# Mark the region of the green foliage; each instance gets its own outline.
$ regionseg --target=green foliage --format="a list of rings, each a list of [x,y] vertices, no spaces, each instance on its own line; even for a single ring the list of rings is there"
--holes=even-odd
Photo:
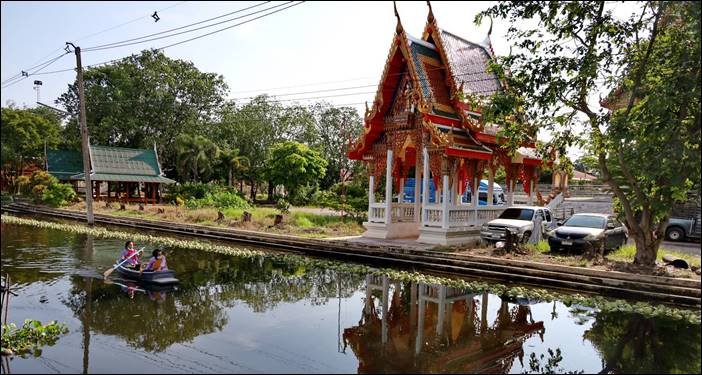
[[[175,145],[177,154],[177,168],[179,173],[182,178],[196,182],[200,182],[200,180],[208,180],[212,173],[217,159],[220,155],[220,150],[212,141],[200,135],[192,136],[186,134],[182,134],[177,137]]]
[[[548,355],[547,359],[543,353],[537,359],[536,353],[531,352],[529,359],[529,365],[530,371],[524,371],[523,374],[560,374],[564,373],[573,374],[580,374],[585,372],[583,371],[572,371],[566,372],[562,367],[561,369],[560,364],[563,359],[560,348],[556,348],[555,352],[550,348],[547,349]]]
[[[84,73],[87,122],[90,127],[90,137],[93,144],[142,148],[150,148],[156,143],[160,163],[168,174],[176,168],[176,155],[175,140],[179,134],[198,134],[214,139],[212,133],[212,122],[227,95],[228,88],[222,75],[202,72],[191,62],[167,57],[163,52],[156,50],[145,50],[138,54],[129,56],[113,64],[87,68]],[[58,97],[57,104],[64,106],[69,113],[79,113],[77,83],[69,85],[67,92]],[[72,117],[67,123],[63,139],[74,140],[78,146],[80,139],[76,118]]]
[[[541,241],[535,244],[525,244],[525,247],[532,253],[544,254],[550,252],[550,247],[547,240],[541,240]]]
[[[44,191],[49,187],[60,183],[55,177],[44,171],[34,171],[31,176],[21,176],[17,181],[21,193],[31,197],[36,202],[42,202]]]
[[[72,184],[66,184],[56,183],[49,186],[43,190],[42,195],[41,201],[54,207],[58,207],[67,205],[73,202],[77,199],[77,195],[73,188]]]
[[[676,251],[660,248],[656,257],[658,261],[662,261],[662,257],[665,255],[670,255],[685,260],[690,265],[700,267],[701,263],[700,257]],[[633,245],[625,245],[620,248],[606,255],[607,258],[612,260],[627,261],[633,261],[636,254],[636,247]]]
[[[200,199],[205,197],[208,193],[212,193],[223,190],[223,187],[219,185],[210,183],[186,182],[187,183],[169,185],[167,188],[168,195],[167,200],[174,201],[178,196],[184,199]]]
[[[207,193],[203,198],[197,199],[189,199],[185,201],[185,206],[192,209],[196,208],[213,207],[211,208],[226,209],[230,208],[239,209],[249,209],[251,207],[248,201],[236,192],[228,191],[218,191],[213,193]]]
[[[300,143],[289,141],[275,144],[270,151],[266,163],[267,169],[266,174],[269,181],[276,185],[283,185],[286,189],[289,197],[296,198],[302,186],[316,185],[321,177],[322,179],[326,172],[327,161],[323,159],[319,153]]]
[[[226,171],[227,181],[228,186],[233,186],[233,177],[242,178],[250,163],[247,157],[239,155],[239,149],[232,149],[230,150],[222,151],[219,156],[219,166]]]
[[[47,115],[43,112],[27,109],[18,109],[11,107],[1,108],[0,135],[0,166],[6,176],[11,177],[10,183],[14,185],[14,180],[19,177],[22,170],[28,163],[33,162],[42,165],[41,161],[44,153],[44,147],[55,147],[59,142],[60,123],[56,117]]]
[[[485,101],[491,102],[483,111],[484,121],[502,124],[507,146],[511,151],[538,129],[550,132],[553,138],[541,147],[542,151],[557,151],[562,158],[570,146],[580,145],[597,158],[600,175],[619,199],[631,236],[637,239],[638,252],[634,263],[652,266],[669,212],[674,203],[685,199],[685,194],[691,187],[700,185],[700,43],[700,3],[691,1],[638,3],[629,15],[617,15],[607,3],[597,1],[553,2],[502,2],[478,14],[476,22],[487,16],[508,19],[511,23],[506,37],[517,49],[490,67],[510,88]],[[611,94],[600,102],[604,109],[593,106],[603,85]],[[591,166],[593,159],[583,161]],[[584,122],[585,132],[579,132]]]
[[[26,319],[21,328],[17,328],[15,324],[2,325],[2,351],[9,349],[16,354],[24,354],[30,352],[37,356],[41,355],[41,347],[45,345],[54,345],[58,339],[60,335],[67,333],[68,329],[65,324],[52,321],[45,325],[36,320]]]
[[[4,192],[0,192],[0,201],[2,204],[9,203],[13,201],[13,197],[10,193],[3,191]]]
[[[337,108],[325,103],[318,103],[310,108],[314,119],[313,124],[313,141],[309,143],[310,147],[320,152],[321,156],[328,161],[326,173],[320,181],[320,188],[324,191],[336,183],[350,178],[358,161],[352,161],[348,159],[348,147],[349,141],[354,139],[359,135],[363,125],[363,121],[354,108],[348,107]]]
[[[361,222],[366,219],[368,208],[367,183],[365,186],[360,183],[354,182],[349,184],[347,183],[345,187],[340,183],[335,184],[327,191],[321,191],[315,194],[314,200],[317,205],[335,210],[336,211],[343,212],[356,220],[356,221]],[[345,188],[345,196],[343,193]]]
[[[290,203],[284,199],[280,198],[276,203],[276,209],[282,214],[288,214],[290,211]]]

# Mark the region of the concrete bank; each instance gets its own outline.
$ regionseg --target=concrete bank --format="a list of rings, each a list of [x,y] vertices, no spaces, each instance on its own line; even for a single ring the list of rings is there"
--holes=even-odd
[[[601,294],[607,296],[696,306],[700,306],[701,288],[699,280],[640,275],[541,263],[448,253],[395,246],[376,246],[343,240],[310,239],[292,236],[208,226],[102,215],[95,215],[96,224],[114,225],[142,230],[151,230],[168,234],[189,236],[198,238],[274,248],[315,256],[357,261],[377,266],[394,266],[429,272],[435,272],[471,278],[487,279],[503,283],[555,288],[583,293]],[[85,221],[85,214],[16,202],[2,207],[3,213],[22,215],[40,215],[55,218]]]

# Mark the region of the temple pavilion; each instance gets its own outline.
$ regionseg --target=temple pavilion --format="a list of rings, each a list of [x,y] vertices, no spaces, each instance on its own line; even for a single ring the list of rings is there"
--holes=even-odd
[[[428,19],[421,38],[415,38],[405,32],[396,8],[397,26],[374,102],[370,108],[366,106],[363,132],[349,150],[349,159],[366,161],[369,171],[369,208],[364,237],[387,239],[402,238],[417,238],[418,242],[447,245],[472,242],[479,239],[479,229],[482,224],[497,217],[512,202],[516,183],[520,180],[531,204],[537,170],[543,161],[535,154],[534,143],[524,144],[513,157],[501,148],[497,136],[498,126],[481,121],[481,109],[459,99],[462,92],[465,97],[478,95],[486,97],[504,90],[503,83],[486,69],[494,56],[489,33],[484,42],[474,43],[439,28],[429,3]],[[477,186],[485,175],[489,180],[487,196],[492,198],[495,172],[500,165],[505,168],[507,205],[493,205],[492,199],[487,199],[487,205],[479,205],[476,193],[466,203],[461,198],[465,191]],[[413,204],[405,202],[402,193],[405,180],[412,173],[416,182]],[[385,199],[376,201],[376,186],[385,174]],[[428,193],[431,178],[437,195],[431,200]]]
[[[90,175],[92,187],[93,198],[97,201],[101,200],[128,203],[148,203],[155,204],[161,201],[161,184],[170,184],[176,182],[165,177],[161,168],[155,146],[151,149],[140,149],[90,145]],[[65,150],[46,150],[46,171],[61,181],[72,183],[76,189],[78,181],[85,181],[81,151]]]

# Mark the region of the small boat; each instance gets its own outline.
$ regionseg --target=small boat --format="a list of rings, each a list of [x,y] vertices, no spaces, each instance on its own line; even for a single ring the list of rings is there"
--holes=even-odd
[[[121,276],[127,279],[143,283],[148,283],[152,284],[165,285],[178,283],[180,281],[175,276],[175,272],[171,270],[161,271],[156,272],[152,271],[146,271],[140,272],[121,266],[119,266],[116,270]]]

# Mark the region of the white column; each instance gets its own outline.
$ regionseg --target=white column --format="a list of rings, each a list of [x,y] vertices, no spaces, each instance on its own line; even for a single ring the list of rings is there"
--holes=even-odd
[[[386,170],[386,190],[385,199],[386,203],[385,216],[385,222],[387,225],[391,224],[392,211],[392,181],[393,153],[390,149],[387,151]]]
[[[415,353],[420,354],[423,343],[423,335],[425,318],[425,314],[426,302],[423,295],[423,293],[426,285],[419,283],[419,294],[420,292],[419,299],[418,314],[417,337],[415,341]]]
[[[514,191],[516,183],[513,182],[515,181],[511,181],[508,185],[507,202],[508,207],[509,206],[513,206],[514,204]]]
[[[442,209],[442,229],[448,229],[449,225],[449,203],[448,205],[449,197],[449,189],[450,191],[449,182],[449,175],[443,175],[442,196],[443,194]]]
[[[368,210],[368,217],[370,223],[372,212],[372,204],[375,203],[374,188],[374,184],[375,180],[373,175],[372,174],[369,178],[368,200],[369,205]]]
[[[420,201],[420,189],[423,185],[423,177],[421,174],[421,170],[419,164],[415,162],[415,181],[414,194],[415,212],[414,219],[417,223],[421,222],[421,211],[422,205]],[[422,179],[420,182],[420,177]]]
[[[457,183],[456,178],[454,175],[454,182],[451,187],[450,192],[451,190],[450,199],[451,197],[450,202],[452,205],[456,205],[460,202],[456,200],[457,195],[457,191],[458,181]]]
[[[488,183],[488,187],[487,202],[488,206],[492,206],[493,205],[494,185],[494,174],[491,168],[488,168],[489,178]]]
[[[534,189],[534,183],[533,178],[530,182],[529,180],[529,186],[530,194],[528,195],[528,199],[527,203],[528,205],[532,205],[533,203],[533,198],[535,194]]]

